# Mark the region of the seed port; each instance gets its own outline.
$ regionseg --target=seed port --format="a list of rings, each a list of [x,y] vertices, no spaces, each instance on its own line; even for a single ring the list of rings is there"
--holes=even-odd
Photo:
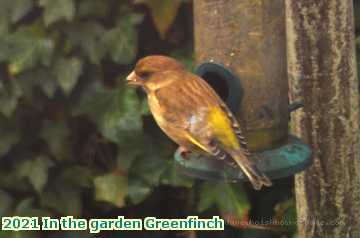
[[[224,101],[233,113],[236,114],[240,105],[243,93],[243,90],[239,78],[231,71],[220,64],[209,62],[205,62],[197,67],[195,71],[196,74],[204,79],[215,91]]]
[[[210,73],[205,73],[202,77],[216,92],[223,100],[223,101],[227,101],[229,96],[229,86],[226,80],[221,77],[221,76],[214,72],[208,72]]]

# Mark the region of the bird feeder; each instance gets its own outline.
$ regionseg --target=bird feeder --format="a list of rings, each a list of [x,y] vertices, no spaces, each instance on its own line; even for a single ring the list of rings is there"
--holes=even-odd
[[[250,150],[254,156],[252,158],[259,168],[271,178],[277,178],[291,175],[304,169],[311,164],[311,149],[300,140],[288,133],[289,113],[298,106],[294,104],[289,105],[286,57],[285,10],[284,0],[263,1],[245,0],[241,1],[231,0],[212,1],[208,0],[194,1],[195,54],[197,62],[201,62],[194,72],[207,81],[227,104],[237,118],[241,125]],[[232,167],[219,160],[202,156],[194,155],[185,159],[177,152],[174,157],[179,171],[191,176],[206,179],[220,179],[228,181],[240,181],[246,179],[241,170]]]

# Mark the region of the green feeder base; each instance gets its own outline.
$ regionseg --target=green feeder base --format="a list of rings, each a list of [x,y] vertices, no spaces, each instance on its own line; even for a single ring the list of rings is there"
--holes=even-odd
[[[269,178],[273,179],[290,176],[305,169],[312,163],[310,147],[305,144],[300,140],[293,136],[290,136],[288,140],[282,145],[274,149],[254,153],[251,159],[254,160],[260,170],[264,172]],[[202,179],[213,180],[222,180],[230,182],[235,182],[246,181],[247,179],[243,172],[239,168],[234,168],[221,161],[214,158],[196,155],[191,155],[185,160],[177,151],[175,155],[175,162],[178,171],[186,175]]]
[[[276,148],[254,153],[252,158],[255,162],[260,170],[262,171],[272,179],[289,176],[303,170],[312,163],[310,147],[294,136],[289,136],[287,140],[283,144]],[[190,155],[186,160],[177,152],[175,155],[175,163],[178,170],[183,173],[190,176],[203,179],[218,180],[223,180],[231,182],[236,182],[248,180],[240,169],[231,167],[222,161],[214,158],[205,158],[205,156]],[[204,62],[194,72],[209,83],[234,113],[239,106],[244,92],[239,79],[235,74],[221,64],[210,62]],[[293,103],[289,109],[289,113],[303,105],[300,103]]]

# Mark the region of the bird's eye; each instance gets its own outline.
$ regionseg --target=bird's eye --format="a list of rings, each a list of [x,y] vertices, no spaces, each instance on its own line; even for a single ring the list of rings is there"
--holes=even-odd
[[[139,72],[138,75],[140,77],[143,79],[144,79],[150,76],[151,73],[146,71],[142,71],[144,72]]]

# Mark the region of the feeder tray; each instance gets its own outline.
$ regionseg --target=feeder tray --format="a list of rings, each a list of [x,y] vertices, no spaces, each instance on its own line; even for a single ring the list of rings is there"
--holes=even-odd
[[[281,144],[274,148],[266,150],[253,152],[251,160],[255,162],[259,170],[263,171],[270,179],[273,179],[290,176],[307,168],[312,162],[311,154],[312,154],[310,147],[294,136],[289,135],[287,139]],[[186,175],[197,178],[211,180],[221,180],[229,182],[236,182],[247,181],[248,179],[240,169],[232,167],[220,160],[202,155],[189,154],[186,159],[182,157],[179,150],[175,153],[175,164],[178,171]],[[236,75],[222,65],[210,62],[207,62],[200,65],[194,72],[209,83],[225,101],[229,108],[234,112],[239,108],[243,93],[240,80]],[[289,113],[294,110],[300,107],[298,102],[289,106]]]

